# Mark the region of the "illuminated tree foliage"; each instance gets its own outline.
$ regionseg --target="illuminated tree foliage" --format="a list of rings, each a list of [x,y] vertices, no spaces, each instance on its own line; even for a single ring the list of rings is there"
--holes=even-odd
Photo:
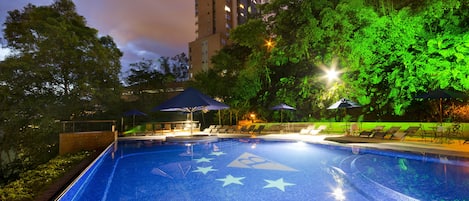
[[[250,83],[260,83],[248,90],[254,92],[246,95],[251,99],[252,108],[256,106],[263,107],[285,101],[299,108],[298,119],[305,119],[310,116],[315,117],[327,117],[323,109],[342,96],[355,99],[365,106],[362,110],[372,119],[394,118],[403,114],[418,103],[414,97],[419,93],[438,88],[452,89],[466,93],[469,89],[469,32],[469,0],[426,0],[409,1],[387,0],[334,0],[304,1],[274,0],[260,8],[267,20],[253,20],[233,30],[231,39],[240,46],[249,48],[250,51],[237,78],[250,74],[258,79],[243,79]],[[324,67],[336,64],[342,72],[341,81],[329,87],[322,78]],[[267,48],[262,43],[269,38],[273,40],[274,46]]]
[[[370,104],[370,110],[385,107],[392,107],[394,113],[399,115],[404,114],[406,108],[411,105],[415,95],[429,90],[440,88],[453,88],[460,91],[466,92],[469,88],[467,79],[469,75],[469,40],[468,23],[469,17],[467,1],[442,1],[434,0],[415,8],[405,7],[399,10],[392,10],[386,15],[376,15],[375,21],[370,21],[369,25],[358,30],[352,40],[346,44],[351,51],[347,59],[350,72],[344,76],[353,87],[359,100],[365,104]]]

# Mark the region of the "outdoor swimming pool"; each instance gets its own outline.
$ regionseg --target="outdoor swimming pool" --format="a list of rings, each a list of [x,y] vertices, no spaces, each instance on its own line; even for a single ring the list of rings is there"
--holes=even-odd
[[[458,158],[425,154],[415,154],[391,151],[383,151],[361,148],[290,141],[268,141],[257,139],[221,139],[193,142],[130,141],[120,141],[105,152],[58,200],[110,200],[253,200],[417,200],[468,200],[469,194],[469,160],[465,158]]]

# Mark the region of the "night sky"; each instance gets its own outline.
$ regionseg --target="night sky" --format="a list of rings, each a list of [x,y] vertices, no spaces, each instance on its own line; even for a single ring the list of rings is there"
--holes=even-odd
[[[143,58],[148,59],[157,59],[161,56],[166,56],[171,57],[183,52],[188,53],[188,42],[195,40],[195,22],[194,1],[190,0],[81,0],[74,1],[78,13],[86,18],[89,27],[95,28],[99,31],[99,35],[110,35],[124,54],[122,60],[123,72],[128,71],[128,64],[137,62]],[[3,27],[8,11],[16,9],[21,9],[29,3],[39,6],[52,4],[54,0],[0,0],[0,22],[2,25],[2,31],[0,37],[3,37]],[[9,50],[0,49],[0,61]]]

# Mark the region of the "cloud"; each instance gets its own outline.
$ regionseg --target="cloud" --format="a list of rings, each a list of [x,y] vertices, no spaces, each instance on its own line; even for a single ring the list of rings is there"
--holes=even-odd
[[[10,50],[5,48],[1,48],[0,46],[0,61],[4,60],[6,56],[10,53]]]
[[[189,42],[195,40],[195,13],[194,1],[186,0],[136,0],[132,1],[126,0],[80,0],[74,1],[78,14],[84,16],[87,21],[87,25],[98,30],[100,35],[110,35],[124,54],[121,62],[123,66],[123,72],[128,70],[128,64],[137,62],[143,58],[150,59],[157,59],[162,56],[171,57],[183,52],[187,53]],[[36,5],[50,5],[55,1],[49,0],[15,0],[11,1],[2,2],[0,7],[0,23],[3,24],[9,10],[21,9],[29,3]]]
[[[135,1],[121,0],[103,0],[99,1],[91,0],[81,0],[76,3],[78,12],[86,17],[89,25],[98,29],[100,34],[111,36],[124,53],[126,59],[135,59],[140,60],[143,56],[148,59],[156,59],[162,56],[167,56],[171,57],[183,52],[187,52],[189,42],[195,40],[195,25],[194,2],[185,0],[139,0]],[[147,58],[148,56],[158,56],[155,58]]]

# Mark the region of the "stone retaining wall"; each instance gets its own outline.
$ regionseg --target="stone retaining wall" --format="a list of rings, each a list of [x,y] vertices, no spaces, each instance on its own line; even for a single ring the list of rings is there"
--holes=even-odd
[[[117,139],[117,132],[107,131],[96,131],[94,132],[84,132],[64,133],[60,133],[59,146],[59,154],[61,155],[69,153],[72,153],[85,150],[100,150],[104,149]]]

